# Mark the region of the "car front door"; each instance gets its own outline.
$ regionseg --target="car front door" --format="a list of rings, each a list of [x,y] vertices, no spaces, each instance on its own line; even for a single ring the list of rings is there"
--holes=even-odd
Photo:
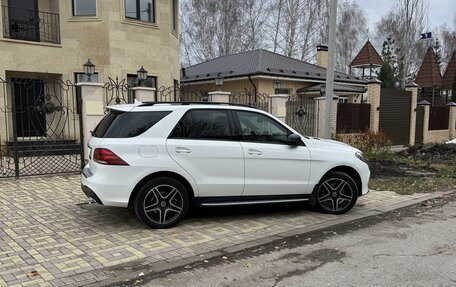
[[[200,197],[231,196],[238,196],[242,195],[244,184],[244,157],[240,143],[235,139],[234,130],[234,124],[226,110],[208,109],[194,109],[187,112],[171,134],[167,141],[167,146],[168,152],[175,162],[193,177],[198,186]]]
[[[238,136],[240,140],[244,155],[245,163],[245,183],[243,196],[276,195],[292,195],[310,193],[308,189],[310,170],[310,162],[311,160],[309,151],[305,145],[291,146],[287,144],[288,137],[291,133],[286,127],[273,118],[261,113],[246,111],[236,111],[235,119],[236,123]]]

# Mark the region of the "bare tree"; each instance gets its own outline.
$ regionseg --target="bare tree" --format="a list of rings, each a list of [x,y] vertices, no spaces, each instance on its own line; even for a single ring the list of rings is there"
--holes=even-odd
[[[343,72],[348,72],[348,67],[350,63],[356,55],[355,54],[361,47],[367,37],[367,20],[364,12],[356,2],[344,1],[339,3],[338,14],[337,38],[336,57],[336,69]]]
[[[428,12],[428,6],[427,1],[421,0],[397,0],[392,9],[387,15],[383,16],[377,25],[377,34],[385,39],[390,38],[395,39],[399,49],[399,53],[398,57],[399,63],[399,70],[401,71],[400,84],[404,89],[407,78],[413,78],[420,66],[425,44],[419,42],[419,34],[425,32],[427,26]]]
[[[445,24],[440,27],[440,37],[441,41],[442,57],[442,62],[445,68],[448,63],[453,53],[456,49],[456,16],[455,18],[455,25],[453,29],[451,29]]]

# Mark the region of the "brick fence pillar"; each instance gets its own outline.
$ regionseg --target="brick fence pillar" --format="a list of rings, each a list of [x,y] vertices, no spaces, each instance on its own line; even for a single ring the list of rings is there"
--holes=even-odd
[[[134,87],[133,89],[135,97],[135,99],[141,102],[153,102],[157,101],[156,96],[156,90],[155,88],[145,87]]]
[[[280,120],[285,123],[286,121],[286,104],[288,99],[288,95],[284,94],[279,94],[275,95],[270,95],[271,110],[271,114],[278,118]]]
[[[208,93],[209,97],[209,102],[220,103],[229,103],[229,101],[231,93],[229,92],[217,91],[213,91],[215,92],[210,92]]]
[[[370,130],[374,132],[378,132],[379,130],[379,109],[380,105],[381,87],[381,81],[377,79],[373,79],[368,82],[368,92],[367,103],[371,105],[370,118]]]
[[[452,102],[451,102],[446,105],[448,105],[450,110],[449,113],[449,139],[452,139],[456,138],[456,103]]]
[[[406,86],[406,91],[410,91],[412,92],[411,105],[410,126],[409,145],[413,145],[415,144],[415,140],[416,124],[416,115],[417,101],[418,89],[418,85],[414,83],[410,84]]]
[[[416,105],[423,106],[424,110],[423,123],[423,128],[422,126],[423,132],[423,143],[427,143],[431,141],[430,137],[429,136],[429,126],[430,108],[431,104],[428,101],[424,100],[420,102]]]
[[[82,82],[77,84],[77,85],[81,87],[81,92],[82,104],[81,108],[82,119],[83,139],[81,139],[84,149],[84,158],[87,162],[89,158],[87,144],[91,134],[90,132],[93,131],[97,124],[100,122],[104,115],[103,90],[103,84],[97,83]]]

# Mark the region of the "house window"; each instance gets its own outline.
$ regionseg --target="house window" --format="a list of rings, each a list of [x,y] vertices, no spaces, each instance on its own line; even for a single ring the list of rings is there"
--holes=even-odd
[[[291,93],[291,89],[275,89],[275,94],[277,95],[281,94],[286,95],[290,95]]]
[[[125,17],[130,19],[134,19],[144,21],[155,23],[155,0],[125,0]]]
[[[178,0],[173,0],[171,1],[172,5],[172,27],[174,31],[178,31],[178,19],[179,15],[178,6]]]
[[[140,85],[136,74],[128,74],[127,77],[127,82],[128,86],[132,87],[136,87]],[[151,88],[156,88],[157,81],[157,77],[153,76],[148,76],[146,80],[144,81],[143,86]]]
[[[74,0],[72,1],[73,7],[73,16],[96,16],[96,0]]]

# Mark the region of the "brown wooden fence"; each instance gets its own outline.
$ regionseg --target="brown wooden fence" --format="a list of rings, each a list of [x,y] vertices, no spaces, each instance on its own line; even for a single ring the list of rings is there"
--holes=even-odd
[[[448,129],[449,125],[449,107],[447,106],[431,106],[430,108],[429,121],[429,130],[444,130]]]
[[[369,130],[370,126],[370,116],[371,104],[341,103],[338,103],[337,110],[337,123],[336,127],[337,133],[350,133],[363,132]]]

